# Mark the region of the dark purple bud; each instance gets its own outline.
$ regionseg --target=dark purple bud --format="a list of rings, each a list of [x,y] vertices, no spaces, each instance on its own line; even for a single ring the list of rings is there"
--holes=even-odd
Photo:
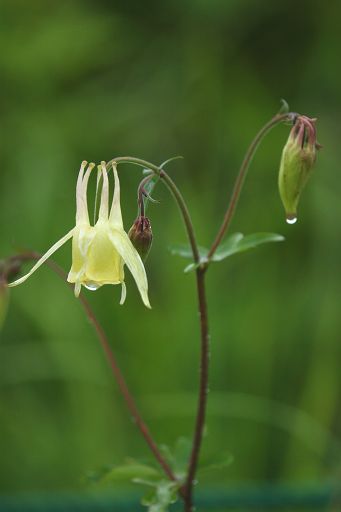
[[[142,260],[145,261],[147,258],[152,244],[153,236],[150,221],[146,216],[139,215],[133,224],[128,233],[128,235],[133,245],[139,254]]]

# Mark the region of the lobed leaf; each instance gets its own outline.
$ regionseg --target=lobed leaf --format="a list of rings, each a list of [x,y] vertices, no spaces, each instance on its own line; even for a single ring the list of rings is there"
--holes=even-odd
[[[219,454],[215,457],[210,460],[208,460],[201,464],[200,465],[198,469],[198,474],[205,473],[211,471],[219,470],[220,471],[228,467],[232,464],[234,459],[232,454],[224,452]]]
[[[229,236],[217,249],[212,258],[212,262],[219,262],[235,254],[247,251],[265,243],[284,241],[284,237],[278,234],[262,232],[244,236],[242,233],[235,233]],[[173,255],[178,255],[187,259],[193,259],[192,251],[189,245],[183,244],[170,246],[170,250]],[[194,270],[207,261],[207,256],[210,249],[200,246],[198,246],[200,258],[199,263],[191,263],[185,267],[184,272],[187,273]]]
[[[160,479],[161,474],[158,470],[151,466],[137,462],[133,460],[129,460],[126,464],[124,464],[112,467],[103,475],[100,482],[106,484],[121,481],[134,481],[137,479],[144,479],[152,481]]]
[[[145,496],[141,499],[141,504],[148,507],[148,512],[168,512],[169,505],[170,505],[176,502],[178,498],[178,494],[179,484],[175,482],[171,482],[166,480],[161,480],[155,484],[151,484],[150,482],[136,480],[135,482],[152,487]]]
[[[193,254],[192,250],[190,246],[186,244],[175,244],[177,245],[173,245],[169,248],[172,255],[178,255],[184,258],[191,259],[193,259]],[[198,246],[199,254],[201,258],[203,258],[207,257],[208,251],[208,249],[204,247],[200,246]]]
[[[273,233],[256,233],[249,235],[244,236],[240,233],[235,233],[237,234],[232,235],[223,243],[219,246],[216,252],[213,256],[212,261],[220,261],[224,259],[237,253],[244,252],[266,243],[284,241],[284,237],[281,235]]]

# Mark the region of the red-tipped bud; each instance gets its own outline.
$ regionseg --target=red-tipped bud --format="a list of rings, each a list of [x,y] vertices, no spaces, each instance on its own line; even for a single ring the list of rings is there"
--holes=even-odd
[[[139,215],[133,224],[128,233],[128,235],[133,245],[141,257],[144,262],[147,258],[152,244],[153,236],[150,221],[146,216]]]

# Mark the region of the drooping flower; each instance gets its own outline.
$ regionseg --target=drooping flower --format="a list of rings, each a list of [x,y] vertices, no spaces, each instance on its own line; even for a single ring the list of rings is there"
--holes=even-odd
[[[135,280],[143,302],[146,306],[150,307],[148,296],[148,284],[145,269],[141,258],[124,230],[120,204],[120,187],[116,164],[112,166],[114,178],[114,190],[112,204],[109,212],[109,181],[105,161],[98,167],[99,175],[102,179],[102,190],[98,217],[95,225],[91,225],[89,219],[87,197],[87,190],[90,173],[95,166],[84,161],[81,165],[76,186],[76,226],[51,247],[39,260],[27,274],[8,285],[15,286],[24,282],[56,251],[72,237],[72,266],[67,278],[68,282],[75,284],[75,296],[79,296],[82,285],[91,290],[95,290],[106,284],[121,284],[122,290],[120,304],[124,303],[126,296],[126,288],[124,280],[124,265],[127,265]]]

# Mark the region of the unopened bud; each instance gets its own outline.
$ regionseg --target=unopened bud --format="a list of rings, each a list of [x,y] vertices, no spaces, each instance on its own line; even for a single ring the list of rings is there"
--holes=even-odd
[[[149,219],[145,216],[139,215],[133,224],[128,233],[128,235],[133,245],[141,257],[144,262],[147,258],[152,244],[153,236],[151,226]]]
[[[309,178],[315,162],[317,149],[321,148],[316,139],[315,119],[311,119],[305,116],[298,116],[291,131],[287,142],[283,150],[280,166],[279,175],[279,192],[286,214],[286,219],[288,223],[292,224],[296,222],[297,218],[297,209],[301,193],[305,186]]]

